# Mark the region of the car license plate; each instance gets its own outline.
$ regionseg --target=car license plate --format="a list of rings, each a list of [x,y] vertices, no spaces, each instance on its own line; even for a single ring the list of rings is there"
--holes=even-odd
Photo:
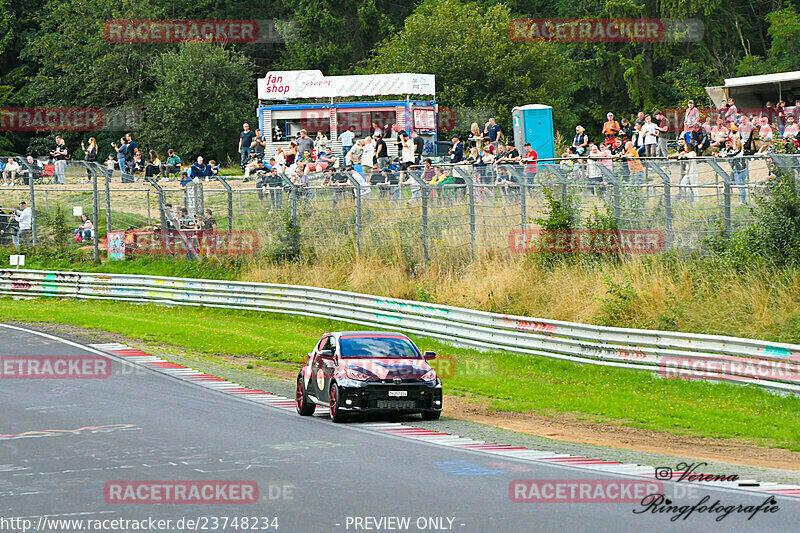
[[[406,397],[408,393],[407,391],[389,391],[388,394],[389,397]]]

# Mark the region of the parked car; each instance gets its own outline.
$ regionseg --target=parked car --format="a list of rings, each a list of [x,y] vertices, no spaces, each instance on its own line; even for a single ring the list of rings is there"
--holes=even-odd
[[[407,414],[420,413],[425,420],[439,419],[442,409],[442,382],[427,361],[437,357],[433,351],[421,352],[407,336],[392,332],[343,331],[324,334],[308,357],[307,364],[302,367],[297,377],[296,405],[299,415],[306,416],[313,414],[318,405],[328,407],[333,422],[341,422],[353,413],[398,413]]]

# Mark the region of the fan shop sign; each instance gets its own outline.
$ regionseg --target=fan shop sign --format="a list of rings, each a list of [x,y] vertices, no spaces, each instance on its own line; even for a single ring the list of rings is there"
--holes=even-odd
[[[320,70],[303,70],[301,71],[270,71],[264,78],[258,79],[258,99],[263,100],[281,100],[301,98],[330,98],[366,96],[411,95],[435,95],[435,75],[410,73],[340,76],[324,76]]]

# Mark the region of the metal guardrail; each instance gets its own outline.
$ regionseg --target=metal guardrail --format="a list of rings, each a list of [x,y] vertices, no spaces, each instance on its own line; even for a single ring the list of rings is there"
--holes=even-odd
[[[714,335],[605,327],[560,321],[492,313],[442,305],[303,286],[135,275],[25,270],[2,270],[0,274],[0,294],[27,297],[63,297],[83,299],[102,299],[151,304],[200,306],[274,312],[318,317],[419,334],[477,348],[501,350],[593,364],[666,373],[701,369],[704,378],[753,385],[779,392],[800,393],[800,345]]]

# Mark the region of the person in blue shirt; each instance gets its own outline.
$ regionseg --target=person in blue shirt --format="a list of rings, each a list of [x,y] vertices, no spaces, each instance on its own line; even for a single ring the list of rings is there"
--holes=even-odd
[[[503,136],[502,131],[500,127],[496,122],[495,118],[491,117],[485,126],[484,132],[486,136],[488,136],[492,144],[496,147],[498,143],[502,141]]]
[[[205,164],[203,156],[198,156],[196,162],[191,165],[190,179],[198,178],[207,177],[211,175],[209,165]]]

